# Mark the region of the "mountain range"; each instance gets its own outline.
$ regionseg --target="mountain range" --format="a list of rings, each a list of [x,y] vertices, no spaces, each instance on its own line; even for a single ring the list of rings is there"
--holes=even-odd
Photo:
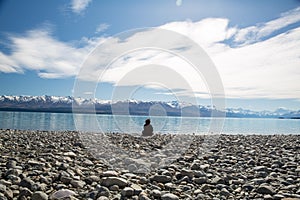
[[[189,103],[173,101],[169,102],[155,101],[141,101],[133,100],[115,101],[95,99],[76,98],[69,96],[64,97],[52,96],[14,96],[2,95],[0,98],[0,110],[5,111],[21,111],[44,112],[53,112],[72,113],[70,112],[83,113],[114,114],[147,115],[145,116],[151,115],[186,116],[198,116],[203,117],[218,116],[220,116],[246,118],[291,118],[300,119],[300,110],[296,111],[280,108],[274,111],[256,111],[240,108],[227,108],[222,111],[217,109],[213,106],[193,105]]]

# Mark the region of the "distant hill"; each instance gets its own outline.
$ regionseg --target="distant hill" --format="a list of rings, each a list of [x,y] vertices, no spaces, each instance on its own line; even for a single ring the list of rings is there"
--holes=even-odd
[[[227,117],[250,118],[293,118],[297,119],[300,118],[300,110],[296,111],[293,111],[282,108],[280,108],[274,111],[255,111],[239,108],[228,108],[224,111],[221,111],[212,106],[194,105],[188,103],[173,101],[169,102],[153,101],[148,102],[144,101],[129,100],[123,101],[113,101],[94,99],[75,98],[70,96],[65,97],[49,96],[12,96],[2,95],[0,98],[0,110],[5,111],[22,111],[45,112],[55,112],[72,113],[70,112],[84,113],[113,114],[150,115],[186,116],[193,117],[191,116],[210,117],[214,112],[214,116],[224,116],[225,113]]]

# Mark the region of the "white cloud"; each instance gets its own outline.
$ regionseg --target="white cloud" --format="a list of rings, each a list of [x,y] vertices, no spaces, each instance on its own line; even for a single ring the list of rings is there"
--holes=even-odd
[[[8,55],[0,53],[0,71],[7,73],[12,72],[22,72],[25,70],[36,70],[40,77],[47,78],[59,78],[71,76],[75,76],[77,74],[80,67],[84,59],[93,47],[94,46],[90,44],[78,49],[76,46],[71,43],[66,43],[59,41],[51,36],[51,35],[47,30],[38,29],[29,31],[23,36],[10,36],[12,52]]]
[[[275,19],[266,23],[257,24],[256,26],[252,26],[241,29],[240,29],[235,37],[235,41],[237,42],[246,43],[246,44],[254,42],[264,37],[269,35],[274,32],[274,31],[279,30],[292,24],[296,23],[300,21],[300,7],[299,7],[282,14],[280,18]]]
[[[182,4],[182,0],[176,0],[176,4],[177,6],[181,6]]]
[[[87,7],[92,0],[71,0],[71,7],[72,11],[78,14],[81,14]]]
[[[105,68],[104,64],[110,61],[115,61],[107,70],[101,80],[118,85],[143,85],[148,81],[150,88],[154,85],[151,81],[160,81],[164,84],[169,84],[170,90],[175,91],[176,95],[191,95],[194,90],[196,96],[207,97],[209,92],[205,83],[189,66],[186,62],[178,57],[160,49],[137,49],[139,44],[146,42],[148,46],[165,45],[165,49],[173,49],[177,53],[195,53],[181,40],[177,40],[166,35],[162,36],[155,33],[140,32],[129,36],[125,41],[115,37],[82,38],[78,43],[69,43],[60,41],[52,36],[48,31],[40,29],[30,31],[21,36],[10,36],[12,54],[0,53],[0,71],[7,73],[21,73],[26,70],[36,70],[42,78],[54,78],[76,76],[80,69],[81,65],[91,50],[99,43],[103,43],[102,51],[95,51],[91,54],[85,64],[89,67],[80,74],[80,79],[98,81],[100,75]],[[195,22],[188,21],[168,23],[159,27],[165,29],[177,32],[187,36],[193,40],[205,50],[216,65],[222,79],[227,97],[238,98],[295,98],[300,99],[300,59],[299,55],[300,49],[300,28],[295,28],[274,36],[273,32],[289,25],[300,21],[299,15],[300,7],[285,13],[277,19],[261,24],[240,29],[236,27],[229,27],[229,19],[215,18],[210,18]],[[135,50],[122,55],[126,50],[125,46]],[[225,43],[227,39],[233,40],[233,45]],[[178,80],[183,77],[182,81],[175,81],[171,74]],[[119,55],[118,59],[112,55]],[[146,69],[142,66],[151,66]],[[159,71],[150,71],[155,68]],[[169,66],[165,68],[156,66]],[[247,43],[247,37],[251,42]]]
[[[102,23],[98,25],[96,29],[95,33],[100,33],[106,30],[110,27],[110,25],[105,23]]]

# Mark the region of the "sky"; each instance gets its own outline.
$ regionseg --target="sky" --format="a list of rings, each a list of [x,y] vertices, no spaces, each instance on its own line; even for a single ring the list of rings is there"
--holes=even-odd
[[[0,95],[42,95],[95,97],[101,99],[134,99],[147,101],[154,100],[164,101],[177,100],[190,101],[195,98],[199,104],[209,104],[214,97],[224,96],[226,107],[236,108],[240,107],[253,110],[273,110],[282,107],[293,110],[300,110],[300,0],[229,0],[225,1],[217,0],[206,1],[198,0],[130,0],[126,1],[62,0],[41,1],[37,0],[20,1],[12,0],[1,0],[0,5]]]

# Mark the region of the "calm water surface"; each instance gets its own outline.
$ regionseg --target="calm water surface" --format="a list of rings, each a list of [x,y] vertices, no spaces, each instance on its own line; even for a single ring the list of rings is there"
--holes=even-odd
[[[25,112],[12,112],[0,111],[0,128],[3,129],[40,130],[72,130],[91,131],[114,132],[139,133],[141,132],[146,116],[124,116],[102,115],[84,114],[62,113]],[[151,119],[155,132],[164,133],[204,133],[211,132],[213,130],[220,131],[227,134],[300,134],[300,120],[292,119],[275,119],[253,118],[237,118],[215,119],[213,122],[210,118],[174,117],[156,117],[152,116]],[[217,125],[216,129],[213,128]]]

